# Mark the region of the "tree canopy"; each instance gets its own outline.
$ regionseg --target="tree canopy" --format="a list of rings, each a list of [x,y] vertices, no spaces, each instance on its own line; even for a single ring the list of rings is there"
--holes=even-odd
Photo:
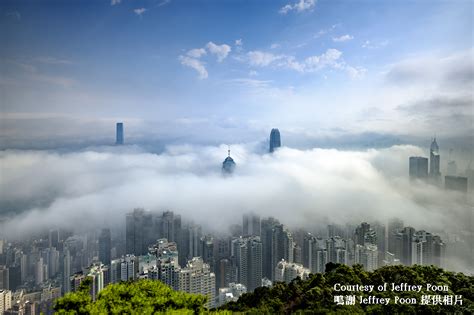
[[[325,274],[311,274],[307,280],[296,279],[288,284],[280,282],[276,283],[271,287],[259,287],[252,293],[247,293],[241,296],[238,301],[225,304],[219,309],[223,309],[250,314],[296,314],[300,313],[323,314],[339,313],[354,314],[361,313],[378,314],[383,313],[414,314],[455,313],[474,314],[474,277],[458,273],[449,272],[434,266],[389,266],[380,268],[372,272],[364,271],[361,265],[350,267],[346,265],[328,263]],[[359,292],[336,292],[333,287],[337,283],[348,285],[382,285],[386,283],[421,285],[423,289],[419,292],[408,291],[402,292],[392,292],[389,285],[387,291]],[[420,305],[423,295],[453,295],[462,295],[462,305]],[[370,295],[379,298],[391,298],[391,303],[387,305],[373,304],[359,304],[360,296],[365,297]],[[334,298],[338,295],[356,295],[355,305],[338,305]],[[426,284],[445,285],[449,288],[449,292],[433,292],[427,290]],[[394,304],[395,295],[401,298],[416,298],[417,304]]]
[[[90,294],[90,280],[86,279],[77,291],[69,293],[57,300],[53,310],[61,314],[154,314],[158,313],[175,314],[199,314],[205,311],[204,306],[208,297],[175,291],[160,281],[146,280],[131,281],[108,285],[99,294],[96,301],[92,301]]]

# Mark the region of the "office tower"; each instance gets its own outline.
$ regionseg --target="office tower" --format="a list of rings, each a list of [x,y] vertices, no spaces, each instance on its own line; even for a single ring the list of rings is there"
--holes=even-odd
[[[366,244],[365,243],[365,239],[366,233],[368,233],[370,229],[370,224],[366,223],[368,222],[362,222],[361,225],[356,228],[354,235],[354,240],[355,244],[362,245]]]
[[[465,193],[467,193],[468,189],[468,179],[467,177],[457,176],[445,176],[445,189],[450,190],[457,191]]]
[[[118,122],[116,125],[116,145],[120,145],[124,144],[124,133],[123,124],[122,122]]]
[[[261,286],[262,274],[262,243],[259,236],[252,236],[243,238],[241,237],[233,240],[232,243],[233,254],[237,267],[238,273],[237,281],[246,286],[249,292],[253,291],[256,288]]]
[[[275,281],[282,282],[290,283],[294,279],[298,277],[304,280],[308,278],[310,273],[309,269],[304,267],[300,264],[286,262],[285,260],[281,260],[275,267]]]
[[[100,235],[99,238],[99,261],[106,265],[110,265],[111,259],[111,234],[110,229],[107,228],[102,230]]]
[[[429,164],[430,170],[430,176],[434,181],[438,181],[441,174],[440,171],[440,161],[439,148],[435,138],[434,138],[432,144],[431,142],[430,151],[430,166]]]
[[[270,136],[269,151],[270,153],[274,152],[277,148],[281,147],[281,144],[280,133],[278,129],[275,128],[271,130]]]
[[[181,269],[179,272],[179,291],[183,291],[189,293],[196,294],[200,294],[208,296],[208,300],[205,306],[208,308],[211,308],[215,306],[215,274],[210,271],[209,265],[204,263],[201,257],[194,257],[187,263],[185,268]]]
[[[142,255],[146,254],[148,250],[148,246],[152,245],[156,240],[156,231],[152,214],[144,209],[134,209],[133,213],[128,213],[126,216],[126,254]]]
[[[257,215],[253,213],[248,213],[243,215],[243,236],[260,236],[261,234],[261,227],[260,216]]]
[[[418,157],[410,157],[409,160],[409,172],[410,180],[417,179],[426,179],[428,176],[428,158],[422,157],[416,156]]]
[[[222,164],[222,171],[224,175],[228,174],[226,175],[232,174],[235,168],[236,164],[230,155],[230,148],[228,151],[228,155]]]
[[[12,265],[8,268],[9,270],[9,286],[10,290],[14,291],[22,284],[21,277],[22,277],[21,272],[21,268],[20,264],[16,263],[17,264]]]
[[[12,291],[4,289],[0,289],[0,314],[4,314],[5,311],[11,309],[12,305]]]

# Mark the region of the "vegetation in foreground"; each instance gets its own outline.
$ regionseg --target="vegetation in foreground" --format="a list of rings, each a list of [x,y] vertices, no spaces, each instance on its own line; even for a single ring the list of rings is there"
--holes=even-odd
[[[70,293],[57,300],[54,309],[61,314],[154,314],[158,313],[175,314],[327,314],[335,313],[344,314],[366,313],[373,314],[433,314],[437,313],[474,314],[474,277],[458,273],[449,272],[434,266],[393,266],[383,267],[371,272],[364,271],[360,265],[351,267],[344,265],[328,263],[325,274],[313,274],[306,280],[296,279],[289,283],[275,283],[272,288],[264,287],[258,288],[252,293],[243,294],[238,301],[228,303],[216,310],[209,311],[204,306],[208,297],[175,291],[158,281],[142,280],[112,284],[100,292],[96,301],[92,301],[89,293],[90,283],[87,279],[76,292]],[[379,285],[388,284],[388,291],[358,292],[336,292],[333,287],[336,283],[347,285]],[[401,284],[422,285],[421,291],[394,292],[390,290],[390,283]],[[371,296],[378,298],[391,298],[389,305],[359,303],[360,296],[367,298]],[[337,305],[334,296],[355,295],[355,305]],[[441,296],[439,305],[421,305],[422,295]],[[445,305],[443,296],[462,296],[462,304]],[[444,285],[450,289],[446,292],[433,292],[427,290],[427,284]],[[401,298],[416,298],[417,304],[395,304],[393,299],[397,296]]]

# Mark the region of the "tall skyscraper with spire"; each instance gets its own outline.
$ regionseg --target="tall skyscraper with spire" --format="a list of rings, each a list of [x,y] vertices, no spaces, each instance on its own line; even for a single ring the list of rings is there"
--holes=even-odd
[[[281,141],[279,129],[275,128],[271,130],[270,137],[270,142],[269,151],[270,153],[274,152],[277,148],[281,147]]]
[[[440,170],[440,161],[439,148],[435,137],[432,142],[430,148],[430,177],[434,180],[438,181],[441,175]]]
[[[236,164],[230,155],[230,147],[228,151],[228,156],[224,161],[222,165],[222,172],[225,174],[232,174],[235,168]]]
[[[120,145],[124,144],[124,135],[123,124],[122,122],[118,122],[116,125],[116,145]]]

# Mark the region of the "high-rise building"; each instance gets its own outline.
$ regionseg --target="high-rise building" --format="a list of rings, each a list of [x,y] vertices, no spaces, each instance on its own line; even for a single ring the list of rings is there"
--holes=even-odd
[[[415,229],[411,227],[404,227],[403,229],[399,230],[396,234],[395,256],[399,258],[401,263],[408,266],[412,264],[412,243],[415,232]]]
[[[4,314],[5,311],[9,310],[12,306],[11,301],[12,303],[12,291],[4,289],[0,289],[0,314]]]
[[[409,175],[411,180],[416,179],[426,179],[428,176],[428,159],[424,157],[420,157],[418,156],[416,157],[410,157],[409,160]]]
[[[223,174],[228,174],[226,175],[232,174],[236,166],[236,164],[230,155],[230,148],[228,151],[228,155],[222,164],[222,170]]]
[[[152,245],[156,241],[157,237],[156,230],[152,214],[144,209],[134,209],[133,213],[128,213],[126,216],[126,254],[145,255],[148,250],[148,246]]]
[[[429,174],[435,182],[439,181],[440,175],[441,177],[440,168],[440,161],[439,148],[435,138],[434,138],[431,144],[430,149],[430,164],[429,166],[430,170],[430,174]]]
[[[457,191],[467,193],[468,189],[468,179],[467,177],[457,176],[445,176],[445,189]]]
[[[274,152],[277,148],[281,147],[281,142],[280,133],[278,129],[275,128],[271,130],[270,136],[269,151],[270,153]]]
[[[123,124],[122,122],[118,122],[116,125],[116,143],[117,145],[121,145],[124,144],[124,133]]]
[[[253,291],[256,288],[261,286],[262,274],[262,244],[259,236],[244,237],[246,238],[241,237],[233,240],[232,243],[233,254],[236,263],[238,277],[237,278],[238,282],[246,286],[249,292]]]
[[[206,305],[206,307],[211,308],[215,306],[215,274],[210,271],[209,265],[204,263],[201,257],[195,257],[189,261],[184,269],[183,267],[179,272],[179,291],[182,291],[193,294],[199,294],[206,295],[208,298]]]
[[[257,215],[253,213],[248,213],[243,215],[243,236],[260,236],[261,234],[261,227],[260,216]]]
[[[111,258],[111,236],[110,229],[103,229],[99,237],[99,259],[103,264],[108,265],[110,266]]]
[[[368,271],[372,271],[378,268],[378,252],[377,245],[369,244],[365,245],[361,245],[357,244],[355,250],[355,263],[363,265],[365,270]]]
[[[280,224],[279,221],[271,217],[261,220],[261,238],[263,250],[263,277],[269,279],[273,279],[274,269],[275,265],[272,265],[272,255],[273,233],[273,229],[276,225]]]
[[[292,235],[288,229],[282,224],[278,224],[273,227],[272,231],[271,246],[271,254],[270,258],[271,268],[273,272],[270,279],[274,280],[274,269],[278,262],[279,262],[283,259],[288,262],[293,263],[294,243]]]
[[[285,260],[281,260],[275,267],[275,281],[290,283],[294,279],[298,277],[304,280],[308,278],[310,273],[309,269],[304,267],[300,264],[286,262]]]
[[[5,266],[0,266],[0,290],[7,290],[10,288],[9,283],[9,269]]]

